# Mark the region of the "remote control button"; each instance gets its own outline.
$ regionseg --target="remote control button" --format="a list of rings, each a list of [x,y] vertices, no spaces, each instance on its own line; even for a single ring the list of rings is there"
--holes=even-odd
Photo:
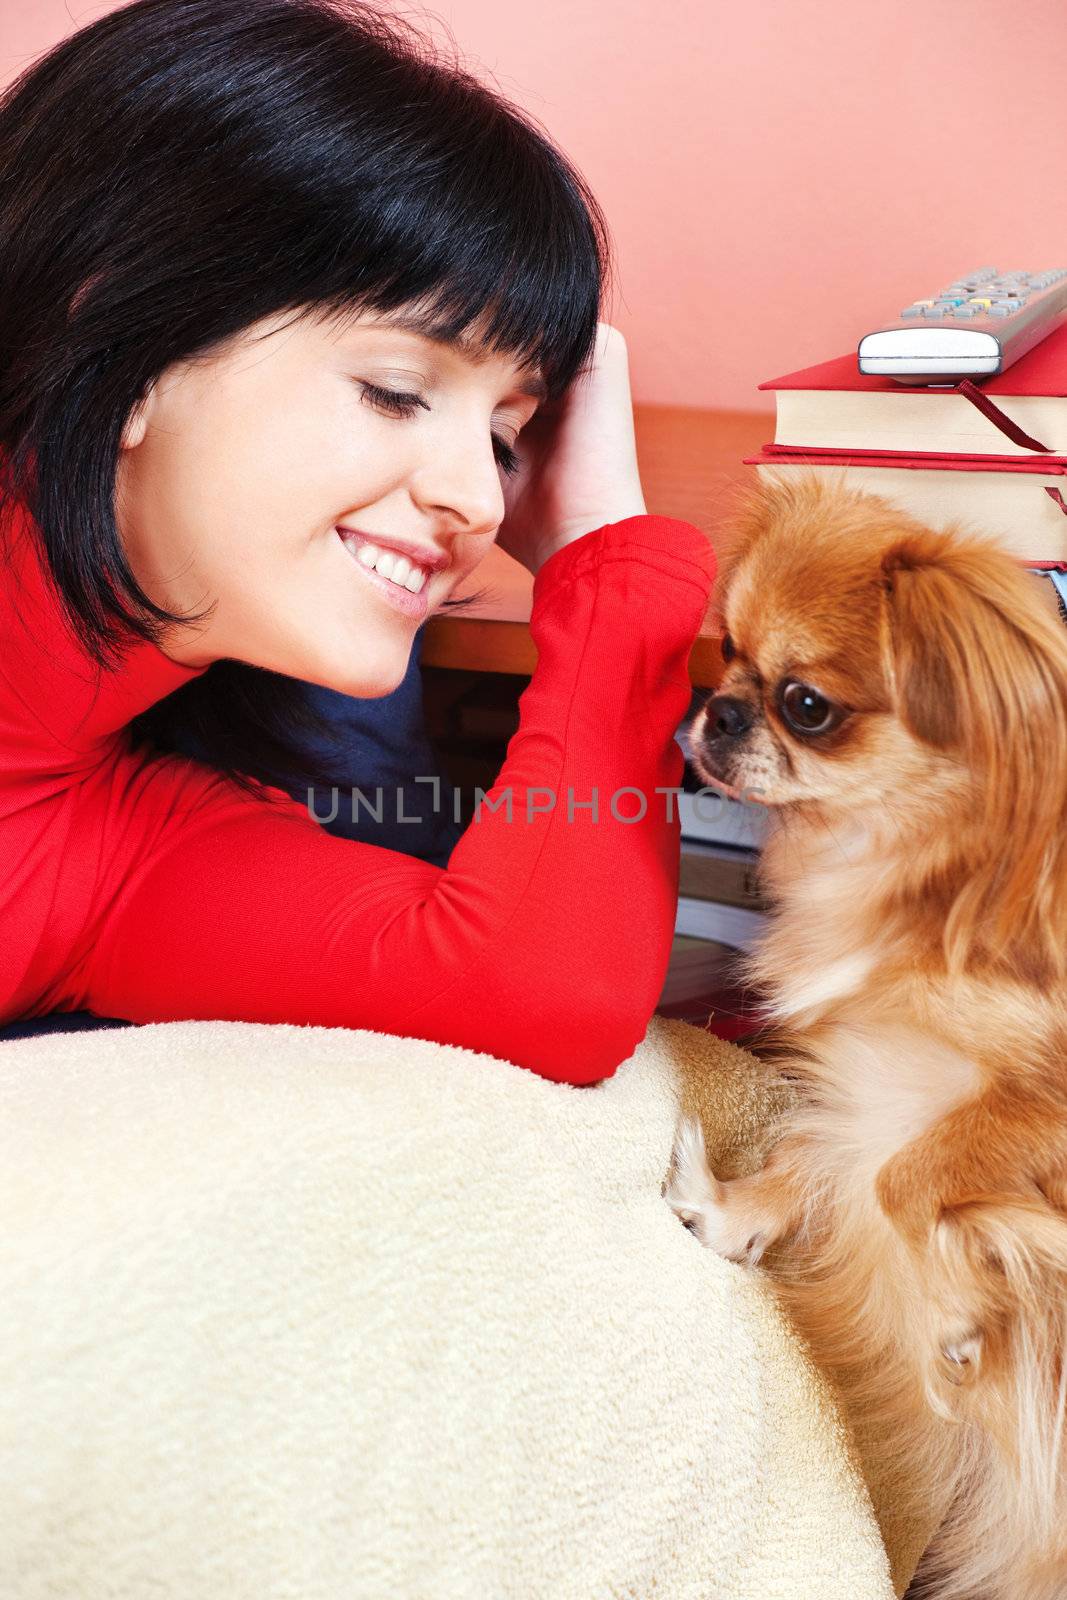
[[[923,316],[924,307],[913,305],[903,309],[900,314],[901,319],[915,318]]]
[[[946,306],[954,307],[963,303],[964,297],[940,297],[936,303]]]
[[[972,298],[969,303],[973,306],[980,309],[988,309],[992,303],[991,299],[978,297],[980,298]]]
[[[960,305],[953,313],[954,319],[965,319],[972,318],[978,314],[973,306],[965,305]]]
[[[1012,315],[1012,309],[1002,305],[994,305],[989,308],[988,315],[1002,318]]]
[[[949,308],[944,307],[939,305],[924,307],[923,316],[929,319],[938,319],[947,315]]]

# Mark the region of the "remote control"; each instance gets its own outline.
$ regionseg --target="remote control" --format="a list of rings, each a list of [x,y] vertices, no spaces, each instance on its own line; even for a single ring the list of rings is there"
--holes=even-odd
[[[902,310],[898,320],[865,335],[858,346],[859,370],[864,373],[888,375],[903,383],[951,386],[952,380],[1002,372],[1067,319],[1067,268],[1035,273],[1017,271],[1001,273],[987,266],[958,278],[934,297],[916,301]]]

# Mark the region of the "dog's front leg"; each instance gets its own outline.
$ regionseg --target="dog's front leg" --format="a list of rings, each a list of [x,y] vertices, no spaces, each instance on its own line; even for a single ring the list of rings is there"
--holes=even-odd
[[[1057,1200],[1067,1201],[1067,1170],[1061,1133],[1054,1116],[1041,1114],[1028,1099],[993,1088],[952,1110],[888,1160],[876,1177],[876,1194],[884,1213],[908,1242],[922,1267],[931,1332],[930,1351],[933,1379],[927,1391],[935,1408],[949,1415],[937,1398],[937,1379],[946,1379],[957,1387],[972,1380],[978,1373],[989,1328],[1003,1322],[1013,1299],[998,1250],[1007,1239],[1017,1270],[1030,1254],[1032,1238],[1049,1238],[1048,1221],[1056,1222]],[[1038,1281],[1043,1261],[1033,1260],[1031,1274]]]
[[[876,1194],[883,1212],[913,1246],[926,1246],[940,1218],[954,1207],[998,1194],[1007,1195],[1033,1183],[1039,1176],[1055,1171],[1063,1155],[1063,1140],[1056,1118],[1022,1095],[996,1086],[953,1108],[890,1158],[876,1175]]]
[[[754,1174],[725,1181],[718,1180],[708,1166],[701,1123],[688,1117],[680,1123],[675,1139],[673,1169],[663,1193],[669,1205],[705,1246],[726,1258],[755,1266],[771,1244],[793,1230],[799,1220],[800,1198],[791,1157],[796,1140],[784,1139],[772,1150],[765,1166]]]

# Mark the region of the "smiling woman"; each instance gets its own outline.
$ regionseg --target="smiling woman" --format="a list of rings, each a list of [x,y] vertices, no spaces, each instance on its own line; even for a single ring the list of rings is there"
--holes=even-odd
[[[511,458],[520,431],[536,409],[535,383],[511,355],[468,354],[372,314],[270,318],[230,341],[221,355],[171,364],[123,426],[115,500],[123,548],[140,587],[163,609],[191,614],[211,597],[210,615],[194,626],[170,627],[159,641],[171,659],[199,668],[226,657],[357,696],[385,696],[406,673],[416,627],[451,595],[492,545],[505,513],[500,457]]]
[[[598,319],[606,262],[604,222],[582,179],[536,127],[399,21],[343,0],[136,0],[70,37],[14,81],[0,110],[0,444],[2,455],[0,782],[0,1022],[80,1009],[136,1022],[208,1017],[365,1027],[468,1045],[577,1083],[604,1076],[638,1043],[661,989],[673,923],[679,837],[669,798],[683,764],[672,735],[690,699],[686,660],[705,610],[715,558],[697,529],[646,514],[637,471],[625,344]],[[396,852],[332,837],[271,778],[290,764],[294,731],[313,722],[306,685],[357,697],[386,697],[405,680],[420,622],[445,605],[495,539],[536,575],[531,628],[540,659],[487,814],[460,839],[444,870]],[[337,781],[326,754],[313,780]]]

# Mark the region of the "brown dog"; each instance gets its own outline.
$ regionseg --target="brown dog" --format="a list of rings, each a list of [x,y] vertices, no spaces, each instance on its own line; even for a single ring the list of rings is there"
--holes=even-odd
[[[925,527],[881,500],[800,472],[751,494],[719,576],[727,674],[690,730],[694,759],[703,778],[729,793],[754,792],[777,813],[760,872],[773,908],[768,936],[745,961],[745,975],[768,995],[771,1026],[748,1046],[777,1060],[798,1091],[763,1170],[723,1184],[707,1170],[699,1124],[681,1125],[667,1199],[705,1245],[732,1259],[762,1266],[818,1362],[834,1380],[865,1452],[916,1511],[949,1486],[951,1510],[920,1568],[919,1592],[945,1600],[1060,1600],[1067,1596],[1067,893],[1067,630],[1047,612],[1023,566],[987,540]]]

